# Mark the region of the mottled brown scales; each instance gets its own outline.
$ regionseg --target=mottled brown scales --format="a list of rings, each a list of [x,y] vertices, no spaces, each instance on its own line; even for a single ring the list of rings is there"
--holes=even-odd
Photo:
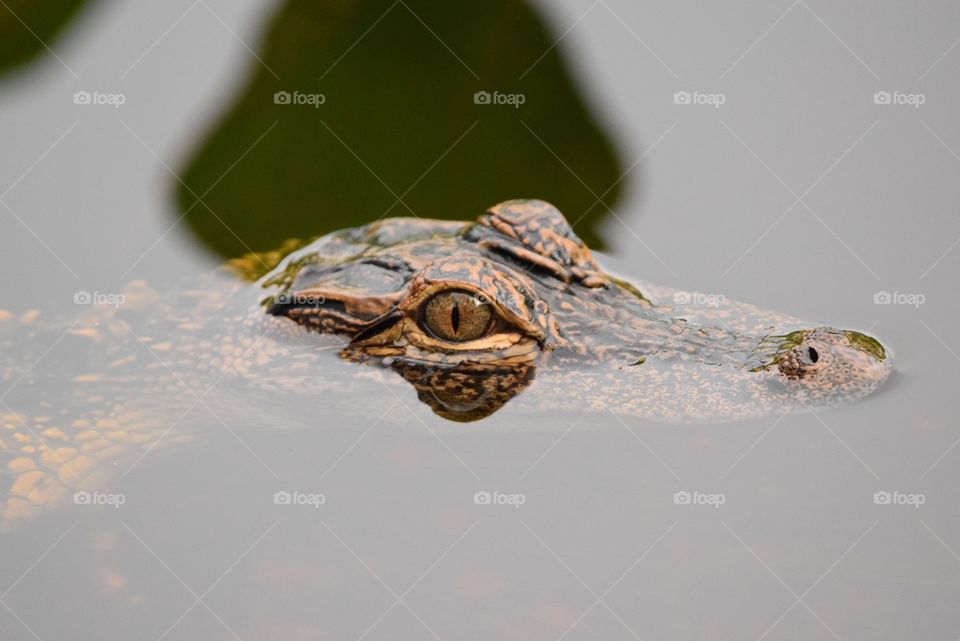
[[[858,332],[811,326],[791,318],[730,301],[686,302],[679,292],[652,287],[643,289],[605,273],[559,211],[547,202],[515,199],[492,207],[475,222],[452,225],[414,219],[395,219],[325,237],[295,253],[261,281],[276,292],[267,298],[268,311],[314,329],[342,333],[352,341],[343,354],[352,360],[377,361],[388,355],[392,368],[407,371],[418,366],[445,367],[462,377],[507,377],[501,364],[510,348],[536,355],[524,380],[559,372],[561,390],[576,391],[578,380],[595,379],[596,368],[631,372],[623,388],[590,389],[582,393],[611,411],[671,418],[732,418],[799,406],[827,404],[864,395],[877,387],[890,372],[890,359],[876,340]],[[462,308],[448,298],[468,292],[489,307],[491,322],[483,338],[471,332],[468,340],[449,340]],[[527,386],[497,385],[487,399],[489,415]],[[362,299],[367,290],[378,315],[349,315],[350,300]],[[574,394],[551,394],[552,406],[575,406],[585,400]],[[323,304],[290,304],[306,293],[322,295]],[[423,314],[426,309],[444,309],[450,319]],[[392,298],[387,302],[382,292],[388,284]],[[441,411],[432,403],[435,410],[449,418],[454,409]],[[471,421],[481,415],[471,408]]]

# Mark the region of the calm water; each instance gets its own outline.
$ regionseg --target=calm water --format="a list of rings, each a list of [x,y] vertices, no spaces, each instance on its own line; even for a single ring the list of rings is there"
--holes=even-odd
[[[594,230],[607,249],[603,264],[616,272],[874,333],[896,352],[896,373],[876,397],[829,411],[717,425],[671,425],[607,415],[527,414],[510,405],[480,424],[442,422],[403,384],[385,386],[332,356],[316,359],[330,379],[350,380],[350,399],[299,406],[264,398],[259,412],[222,421],[200,404],[183,414],[169,440],[138,461],[108,492],[123,499],[120,507],[64,504],[5,532],[0,561],[0,639],[632,639],[953,639],[960,636],[960,504],[958,496],[960,342],[952,330],[958,314],[960,123],[957,119],[960,9],[947,2],[908,7],[893,3],[731,3],[710,7],[611,1],[538,3],[533,8],[571,70],[574,89],[614,151],[616,175],[625,174]],[[192,275],[211,270],[236,239],[228,229],[184,212],[184,182],[201,196],[212,181],[192,162],[254,75],[268,73],[254,55],[279,4],[210,0],[198,4],[101,2],[86,8],[43,57],[3,78],[0,88],[0,233],[6,310],[42,309],[38,327],[57,314],[77,314],[76,292],[119,293],[129,280],[144,279],[160,290],[183,289]],[[487,171],[456,173],[488,137],[511,131],[518,149],[540,149],[541,178],[564,183],[562,197],[590,205],[607,187],[577,160],[577,142],[602,165],[604,144],[575,136],[558,160],[530,123],[555,107],[538,91],[521,107],[489,105],[491,120],[510,119],[514,128],[483,131],[487,116],[443,158],[458,132],[431,152],[384,151],[358,132],[344,141],[357,192],[378,184],[359,159],[376,157],[388,206],[436,160],[437,179],[409,192],[413,210],[433,216],[431,194],[482,191]],[[396,5],[379,25],[390,32],[393,19],[418,30],[417,45],[390,51],[397,59],[436,56],[472,90],[490,90],[478,60],[458,51],[459,35],[435,29],[440,46],[404,5]],[[23,348],[39,373],[84,369],[71,349],[51,345],[56,333]],[[317,188],[317,232],[361,212],[335,212]],[[213,211],[228,217],[248,198],[229,180]],[[299,160],[253,153],[244,161],[296,175]],[[73,104],[77,91],[124,94],[122,106]],[[377,54],[376,27],[343,58]],[[225,387],[209,394],[218,416],[238,391]],[[708,494],[713,505],[677,505],[677,492]],[[476,504],[477,492],[490,492],[505,504]],[[914,506],[876,504],[877,491]],[[275,503],[276,492],[290,492],[297,506]],[[187,394],[151,404],[191,405]],[[907,104],[875,104],[877,91]],[[880,292],[890,292],[893,304],[875,304]],[[376,132],[377,112],[364,113]]]

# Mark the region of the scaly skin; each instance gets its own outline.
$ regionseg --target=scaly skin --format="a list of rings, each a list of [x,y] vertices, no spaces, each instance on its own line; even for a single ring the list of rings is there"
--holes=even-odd
[[[5,481],[0,498],[0,520],[7,524],[69,499],[78,490],[105,490],[151,450],[199,437],[189,426],[192,410],[208,408],[224,423],[274,425],[283,408],[325,403],[337,415],[381,414],[368,389],[350,377],[374,378],[384,384],[412,383],[420,399],[442,417],[456,421],[479,421],[510,402],[510,429],[522,427],[524,415],[550,410],[597,411],[667,420],[731,420],[852,400],[874,391],[890,373],[891,359],[876,340],[856,332],[825,328],[737,302],[674,305],[676,291],[644,283],[631,284],[605,273],[556,208],[540,201],[510,201],[491,208],[476,224],[396,218],[330,234],[291,253],[252,286],[216,274],[197,279],[192,289],[160,296],[141,283],[131,284],[122,308],[97,307],[69,320],[0,313],[0,343],[5,358],[0,373],[0,453]],[[425,304],[451,290],[465,292],[492,315],[484,335],[462,342],[443,340],[425,323]],[[242,262],[246,274],[266,271],[263,255]],[[348,361],[387,366],[372,369]]]
[[[489,415],[530,384],[536,370],[540,407],[584,407],[671,419],[726,419],[751,416],[777,410],[830,404],[859,397],[872,391],[890,374],[891,362],[880,342],[857,332],[821,327],[740,303],[675,307],[662,302],[675,300],[677,292],[646,285],[639,288],[604,272],[558,210],[543,201],[509,201],[491,208],[473,224],[399,218],[326,236],[293,253],[260,282],[272,293],[263,301],[270,312],[318,332],[346,335],[352,341],[344,357],[390,364],[416,385],[421,396],[439,415],[455,420],[474,420]],[[491,308],[502,323],[484,337],[466,342],[442,341],[424,322],[424,306],[430,297],[446,291],[465,291]],[[541,381],[548,376],[558,393],[548,393]]]

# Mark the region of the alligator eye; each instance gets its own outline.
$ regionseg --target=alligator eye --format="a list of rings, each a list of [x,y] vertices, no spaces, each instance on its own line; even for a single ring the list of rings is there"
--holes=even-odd
[[[481,300],[473,294],[462,291],[449,291],[438,293],[428,300],[424,308],[422,320],[428,330],[438,338],[453,342],[460,342],[473,340],[483,337],[491,324],[492,314],[490,304]]]

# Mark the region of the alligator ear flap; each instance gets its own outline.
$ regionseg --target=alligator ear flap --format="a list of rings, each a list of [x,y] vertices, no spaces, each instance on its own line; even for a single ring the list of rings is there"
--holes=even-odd
[[[565,282],[577,281],[588,287],[598,287],[604,285],[606,281],[590,250],[573,231],[569,223],[556,207],[542,200],[509,200],[493,206],[478,219],[479,225],[497,233],[493,234],[478,234],[477,242],[485,248],[512,256],[518,260],[549,272]]]
[[[280,285],[280,291],[265,301],[268,313],[289,318],[301,324],[325,333],[339,333],[356,334],[365,330],[378,319],[394,310],[406,291],[410,271],[405,263],[399,264],[376,259],[334,264],[310,263],[290,266],[290,272],[281,274],[284,278],[266,282],[265,286]]]

